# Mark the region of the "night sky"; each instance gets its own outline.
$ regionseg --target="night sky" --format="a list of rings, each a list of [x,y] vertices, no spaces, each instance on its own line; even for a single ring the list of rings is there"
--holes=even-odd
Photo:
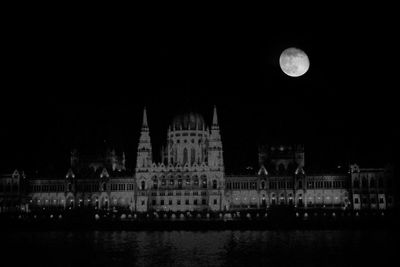
[[[330,168],[355,162],[365,167],[383,166],[394,161],[394,148],[398,138],[395,91],[399,86],[393,82],[399,68],[394,61],[398,56],[393,25],[383,20],[376,21],[367,16],[357,16],[349,19],[337,14],[326,22],[317,20],[301,27],[268,21],[262,17],[250,14],[245,17],[236,15],[191,18],[190,14],[181,19],[147,17],[143,19],[115,14],[109,17],[102,15],[102,21],[96,16],[50,16],[25,19],[14,17],[7,21],[3,41],[3,63],[5,67],[2,90],[1,113],[1,170],[9,170],[17,167],[29,170],[59,170],[64,173],[68,165],[69,152],[73,147],[87,153],[95,153],[107,146],[126,151],[129,167],[133,170],[142,117],[143,107],[147,107],[150,131],[155,159],[159,157],[159,148],[166,140],[166,131],[174,116],[187,111],[199,112],[211,124],[213,104],[217,107],[224,149],[225,164],[228,173],[240,173],[248,166],[257,166],[257,148],[259,144],[282,143],[304,143],[306,151],[306,167],[310,169]],[[305,51],[310,59],[310,69],[304,76],[297,78],[286,76],[279,67],[279,54],[288,47],[297,47]]]

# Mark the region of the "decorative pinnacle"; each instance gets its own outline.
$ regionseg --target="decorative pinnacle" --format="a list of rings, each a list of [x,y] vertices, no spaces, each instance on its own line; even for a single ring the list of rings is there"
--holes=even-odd
[[[216,125],[214,126],[218,125],[217,112],[215,104],[214,106],[213,117],[213,122],[212,124],[213,126]]]

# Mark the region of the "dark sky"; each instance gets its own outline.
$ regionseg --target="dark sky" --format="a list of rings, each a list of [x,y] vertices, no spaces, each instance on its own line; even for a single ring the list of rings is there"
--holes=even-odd
[[[395,79],[398,69],[398,43],[391,22],[366,15],[353,14],[350,18],[338,13],[323,20],[313,20],[308,24],[295,20],[287,21],[271,20],[272,11],[262,16],[253,13],[194,17],[188,14],[183,18],[150,16],[138,17],[127,14],[54,14],[50,16],[13,16],[5,22],[3,58],[4,65],[1,108],[1,170],[17,167],[28,169],[66,168],[69,150],[74,147],[87,152],[99,151],[105,144],[126,151],[129,165],[133,168],[143,108],[147,106],[151,136],[155,153],[166,139],[167,127],[175,115],[188,111],[200,112],[210,124],[213,105],[217,105],[228,172],[239,172],[247,166],[257,164],[257,145],[272,143],[306,143],[306,164],[309,168],[328,167],[357,162],[365,166],[379,166],[394,160],[394,145],[398,138],[395,110],[397,104]],[[307,53],[311,63],[309,71],[303,77],[291,78],[282,73],[279,66],[280,52],[289,47],[299,47]]]

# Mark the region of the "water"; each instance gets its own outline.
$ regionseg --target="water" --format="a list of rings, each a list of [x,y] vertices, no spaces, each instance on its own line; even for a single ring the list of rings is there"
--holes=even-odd
[[[391,261],[397,258],[397,249],[398,233],[384,230],[356,231],[345,230],[301,231],[167,231],[139,232],[117,231],[63,232],[7,232],[3,230],[0,234],[1,249],[0,256],[2,264],[6,261],[15,266],[91,266],[242,266],[389,266]]]

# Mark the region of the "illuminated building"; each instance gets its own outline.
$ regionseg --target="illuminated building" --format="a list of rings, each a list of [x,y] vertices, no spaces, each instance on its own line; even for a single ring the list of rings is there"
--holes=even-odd
[[[147,114],[144,109],[141,131],[137,149],[136,167],[133,173],[128,171],[125,165],[125,154],[109,151],[104,155],[86,157],[72,150],[70,168],[63,176],[57,177],[27,176],[20,170],[0,177],[0,211],[70,210],[80,208],[134,212],[170,211],[175,212],[202,211],[228,211],[237,210],[266,209],[276,206],[292,206],[298,209],[382,210],[394,207],[394,195],[392,183],[393,174],[390,168],[380,169],[364,169],[352,164],[346,173],[307,173],[305,165],[305,154],[303,145],[287,146],[279,145],[260,148],[259,159],[260,169],[255,175],[226,175],[224,165],[222,140],[215,106],[211,126],[207,125],[206,121],[200,114],[192,113],[181,115],[174,118],[167,132],[166,144],[162,149],[161,162],[154,162]]]

